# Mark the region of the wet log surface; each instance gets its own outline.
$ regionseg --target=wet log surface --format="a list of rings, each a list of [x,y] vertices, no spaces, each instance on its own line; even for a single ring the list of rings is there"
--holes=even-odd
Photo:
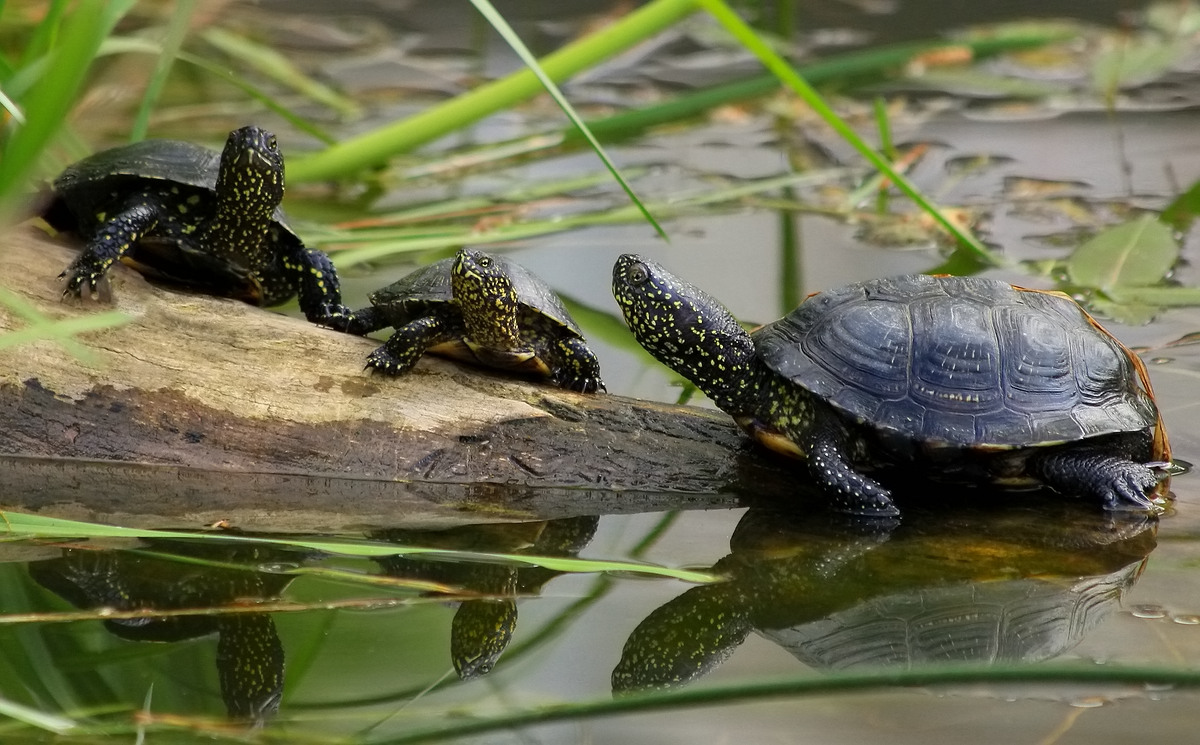
[[[663,405],[612,395],[581,395],[426,356],[408,376],[394,379],[363,371],[364,358],[379,342],[338,333],[270,310],[155,286],[124,266],[110,271],[112,301],[63,302],[58,275],[74,256],[71,241],[26,225],[10,230],[2,245],[7,267],[0,284],[50,319],[84,316],[111,306],[131,317],[123,326],[81,334],[73,346],[42,340],[0,349],[0,507],[125,524],[183,526],[226,520],[247,529],[334,530],[395,524],[439,524],[484,519],[528,519],[736,504],[745,483],[759,495],[788,492],[787,469],[751,448],[725,415],[711,410]],[[27,328],[31,319],[0,307],[0,332]]]

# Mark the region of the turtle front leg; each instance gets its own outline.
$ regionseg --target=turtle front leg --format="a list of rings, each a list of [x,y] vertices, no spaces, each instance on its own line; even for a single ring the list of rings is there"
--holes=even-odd
[[[439,344],[461,338],[464,330],[436,315],[418,318],[402,326],[397,327],[392,335],[384,344],[369,355],[366,366],[385,374],[399,376],[409,371],[426,351]]]
[[[1157,484],[1158,478],[1149,465],[1100,451],[1076,449],[1032,454],[1028,464],[1029,471],[1049,487],[1068,495],[1086,495],[1098,497],[1106,510],[1159,511],[1159,506],[1145,493]]]
[[[354,311],[342,303],[338,276],[333,263],[325,253],[319,250],[300,247],[297,251],[284,259],[285,268],[297,277],[299,304],[306,317],[310,322],[353,334],[362,335],[376,329],[367,327],[367,323],[358,319]]]
[[[877,482],[856,470],[848,459],[849,435],[842,428],[831,425],[816,425],[798,442],[804,452],[809,471],[815,481],[831,495],[837,508],[841,511],[854,515],[873,517],[893,517],[900,514],[893,502],[889,491]]]
[[[550,368],[555,371],[551,377],[553,383],[560,387],[584,393],[602,392],[607,391],[600,376],[599,361],[583,339],[572,337],[559,340],[546,352],[546,360]]]
[[[157,226],[159,212],[155,204],[142,199],[130,203],[127,207],[104,222],[91,238],[83,251],[58,277],[67,281],[63,296],[82,297],[85,292],[89,295],[98,292],[101,281],[112,264],[119,259],[135,244]]]

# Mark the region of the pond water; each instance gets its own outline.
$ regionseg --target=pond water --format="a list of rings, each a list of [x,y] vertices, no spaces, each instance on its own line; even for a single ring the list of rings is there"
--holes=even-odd
[[[1174,505],[1161,519],[1113,515],[1070,501],[1017,495],[983,509],[948,492],[938,508],[913,506],[898,524],[855,526],[804,503],[633,515],[588,515],[546,522],[494,525],[466,516],[460,528],[432,532],[397,526],[369,537],[403,546],[462,551],[452,556],[352,558],[313,548],[164,541],[136,544],[6,545],[0,572],[0,636],[4,643],[0,697],[49,712],[124,722],[111,741],[130,741],[139,720],[222,737],[221,717],[255,721],[277,741],[389,742],[420,731],[549,704],[609,700],[615,694],[657,689],[694,690],[800,677],[831,680],[850,671],[917,669],[928,665],[1075,662],[1095,671],[1118,666],[1195,667],[1200,655],[1200,492],[1185,474],[1173,480]],[[1200,176],[1197,108],[1178,103],[1110,112],[1084,105],[1022,113],[980,105],[926,106],[896,121],[896,141],[933,143],[911,176],[940,202],[971,205],[987,213],[984,236],[1017,260],[1063,257],[1050,238],[1127,205],[1159,208]],[[1195,738],[1194,692],[1136,685],[990,683],[883,688],[810,696],[787,696],[535,725],[485,734],[485,742],[690,742],[1069,743],[1189,742]],[[615,315],[607,281],[615,256],[631,250],[661,261],[722,299],[743,320],[771,321],[810,291],[864,278],[934,269],[943,259],[928,240],[901,251],[840,220],[761,209],[690,215],[667,223],[672,243],[664,246],[645,225],[583,229],[502,247],[579,305]],[[652,196],[676,193],[711,177],[762,178],[787,172],[790,157],[772,117],[756,111],[611,148],[622,168],[653,167],[634,187]],[[474,24],[466,10],[416,2],[389,16],[374,2],[344,2],[342,10],[357,16],[328,26],[390,41],[327,65],[326,74],[350,90],[368,91],[408,69],[411,87],[454,92],[429,63],[470,49]],[[1109,325],[1119,338],[1144,351],[1178,459],[1196,460],[1200,429],[1191,418],[1200,351],[1180,341],[1200,327],[1200,313],[1186,308],[1162,313],[1148,326]],[[816,36],[870,32],[883,41],[932,36],[928,20],[957,25],[997,19],[943,12],[943,3],[799,3]],[[680,396],[674,375],[637,355],[628,343],[597,332],[591,335],[611,393],[664,401]],[[465,194],[599,169],[592,156],[575,154],[514,168],[453,187]],[[476,553],[625,561],[714,572],[726,581],[706,585],[642,571],[594,573],[577,564],[480,557]],[[550,47],[581,25],[579,17],[548,19],[553,3],[522,3],[502,9],[524,35]],[[1074,15],[1111,25],[1135,3],[1006,3],[1007,17]],[[1089,218],[1033,210],[1010,190],[1020,180],[1062,182],[1054,198],[1089,211]],[[312,30],[324,3],[289,3],[289,23],[274,15],[284,4],[266,3],[246,23]],[[345,272],[350,305],[413,267],[388,264]],[[514,68],[511,56],[490,47],[480,63],[490,76]],[[844,143],[815,133],[814,149],[854,162]],[[968,177],[956,177],[954,164],[986,154],[996,161]],[[1047,280],[1009,269],[985,275],[1045,287]],[[710,64],[709,72],[754,70],[736,56]],[[503,120],[478,127],[481,139],[526,123]],[[1195,285],[1188,238],[1177,279]],[[293,213],[313,216],[323,207],[297,200]],[[581,95],[615,95],[598,83],[577,88]],[[1176,69],[1174,85],[1187,94],[1187,70]],[[104,617],[72,610],[105,607]],[[403,204],[403,188],[384,202]]]

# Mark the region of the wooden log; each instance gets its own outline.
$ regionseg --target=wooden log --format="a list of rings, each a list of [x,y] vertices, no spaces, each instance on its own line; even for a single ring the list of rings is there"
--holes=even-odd
[[[364,358],[379,342],[338,333],[267,309],[153,285],[127,267],[110,270],[112,306],[131,317],[126,324],[76,337],[88,353],[83,360],[60,342],[41,340],[0,350],[0,507],[125,524],[179,526],[226,520],[246,529],[331,530],[397,524],[440,524],[480,518],[537,519],[572,515],[734,505],[741,485],[753,482],[755,493],[789,492],[787,469],[757,454],[721,412],[641,401],[614,395],[582,395],[426,356],[409,375],[394,379],[363,371]],[[34,225],[10,229],[3,244],[6,268],[0,286],[54,320],[97,313],[106,303],[63,301],[60,274],[76,249],[67,237],[50,238]],[[0,333],[22,329],[28,319],[0,305]]]

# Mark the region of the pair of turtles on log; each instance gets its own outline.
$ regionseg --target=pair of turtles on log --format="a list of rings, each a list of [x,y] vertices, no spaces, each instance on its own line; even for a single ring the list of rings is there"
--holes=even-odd
[[[53,195],[42,215],[54,229],[78,233],[88,244],[61,276],[66,280],[65,295],[77,297],[101,291],[103,277],[114,261],[123,260],[151,277],[264,306],[278,305],[298,294],[301,311],[314,323],[360,335],[391,326],[396,328],[390,340],[368,357],[367,366],[394,376],[408,371],[426,351],[548,379],[562,387],[583,392],[604,390],[598,363],[576,323],[555,293],[533,273],[500,257],[464,249],[455,257],[432,264],[371,295],[372,306],[354,312],[342,303],[337,273],[326,253],[305,247],[279,208],[284,194],[284,161],[273,134],[250,125],[231,132],[221,153],[181,141],[149,140],[101,152],[69,166],[53,183]]]
[[[653,262],[626,253],[613,266],[613,293],[634,336],[655,357],[694,383],[759,443],[807,462],[811,477],[841,511],[868,516],[898,515],[890,490],[864,472],[892,465],[914,466],[929,474],[1003,485],[1041,485],[1094,498],[1109,509],[1157,510],[1161,501],[1149,495],[1171,455],[1141,362],[1065,295],[1026,290],[997,280],[917,275],[867,281],[814,295],[782,319],[748,334],[716,299]],[[149,141],[99,153],[68,168],[54,183],[55,196],[44,214],[51,226],[85,235],[88,246],[63,274],[70,296],[93,291],[112,262],[124,258],[158,276],[261,305],[278,304],[299,293],[301,310],[313,322],[359,335],[394,326],[392,337],[368,357],[368,366],[387,374],[403,374],[427,351],[548,379],[558,386],[583,392],[604,391],[597,359],[559,298],[542,280],[515,263],[466,248],[371,295],[372,306],[354,312],[342,304],[335,270],[325,253],[305,248],[278,208],[283,195],[283,160],[273,135],[254,126],[232,131],[222,154],[178,141]]]

